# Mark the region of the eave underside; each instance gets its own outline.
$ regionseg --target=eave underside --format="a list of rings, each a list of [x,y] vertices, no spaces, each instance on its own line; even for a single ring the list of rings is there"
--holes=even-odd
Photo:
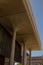
[[[40,42],[39,42],[39,38],[36,39],[37,32],[35,36],[35,33],[37,29],[35,29],[34,23],[31,24],[31,22],[32,20],[30,20],[31,19],[31,15],[29,11],[29,8],[27,8],[27,10],[26,9],[25,7],[26,7],[26,5],[23,5],[27,3],[24,3],[25,2],[25,0],[22,1],[21,0],[9,0],[7,1],[7,0],[5,1],[5,0],[0,0],[0,24],[3,25],[5,29],[7,30],[12,36],[15,29],[17,30],[17,37],[16,38],[20,43],[22,43],[22,41],[24,41],[24,43],[26,44],[26,47],[28,51],[30,48],[31,50],[40,50]],[[27,10],[28,10],[28,14],[27,14]],[[28,16],[28,14],[30,15]],[[32,25],[33,24],[33,26]],[[24,3],[24,4],[23,3]],[[34,28],[34,29],[33,29]]]

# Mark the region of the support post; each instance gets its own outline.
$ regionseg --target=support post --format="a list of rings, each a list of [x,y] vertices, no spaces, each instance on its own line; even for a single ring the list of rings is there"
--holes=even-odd
[[[23,65],[26,65],[26,45],[24,43],[23,48]]]
[[[16,31],[14,31],[12,43],[11,53],[10,60],[10,65],[14,65],[14,56],[15,52],[14,54],[15,50],[15,45],[16,35]]]
[[[23,45],[22,43],[21,52],[21,64],[23,64]]]
[[[29,50],[29,54],[30,52],[29,57],[29,65],[32,65],[31,61],[32,62],[31,54],[31,50]]]

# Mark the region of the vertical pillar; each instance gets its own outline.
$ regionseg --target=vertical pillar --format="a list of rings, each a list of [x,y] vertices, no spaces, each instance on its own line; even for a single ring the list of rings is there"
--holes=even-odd
[[[29,50],[29,54],[30,52],[29,57],[29,65],[32,65],[31,61],[32,62],[31,54],[31,50]]]
[[[23,48],[23,65],[26,65],[26,45],[24,43]]]
[[[21,52],[21,64],[23,64],[23,45],[22,43]]]
[[[15,46],[16,35],[16,31],[14,31],[14,33],[12,43],[11,54],[10,61],[10,65],[13,65],[14,63],[14,58]]]

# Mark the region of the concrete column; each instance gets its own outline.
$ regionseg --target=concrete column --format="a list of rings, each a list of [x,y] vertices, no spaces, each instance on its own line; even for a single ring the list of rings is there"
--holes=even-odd
[[[24,43],[23,48],[23,65],[26,65],[26,45]]]
[[[14,54],[15,50],[15,45],[16,35],[16,31],[14,31],[14,33],[12,43],[11,54],[10,61],[10,65],[14,65],[14,56],[15,52]]]
[[[31,50],[29,50],[29,54],[30,52],[29,57],[29,65],[32,65],[32,61],[31,54]]]

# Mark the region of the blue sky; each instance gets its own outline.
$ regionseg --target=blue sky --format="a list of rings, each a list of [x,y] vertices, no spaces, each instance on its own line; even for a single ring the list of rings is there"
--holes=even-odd
[[[35,20],[37,27],[40,38],[42,46],[42,50],[40,51],[34,51],[32,52],[32,56],[39,56],[43,55],[43,0],[30,0],[31,5],[32,9],[35,19]]]

